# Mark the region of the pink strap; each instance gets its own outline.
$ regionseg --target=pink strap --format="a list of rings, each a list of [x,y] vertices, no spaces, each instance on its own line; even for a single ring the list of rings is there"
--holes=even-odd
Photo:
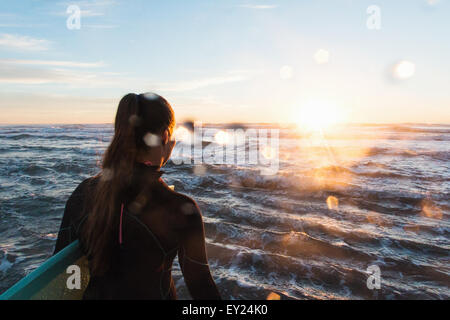
[[[124,205],[122,202],[121,207],[120,221],[119,228],[119,244],[122,244],[123,240],[122,242],[122,225],[123,215]]]

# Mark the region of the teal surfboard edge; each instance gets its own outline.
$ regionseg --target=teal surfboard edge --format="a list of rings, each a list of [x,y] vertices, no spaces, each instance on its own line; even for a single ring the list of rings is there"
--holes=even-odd
[[[55,255],[51,257],[36,269],[15,284],[0,295],[0,300],[28,300],[57,275],[63,271],[66,267],[83,255],[82,254],[79,246],[79,242],[77,239]]]

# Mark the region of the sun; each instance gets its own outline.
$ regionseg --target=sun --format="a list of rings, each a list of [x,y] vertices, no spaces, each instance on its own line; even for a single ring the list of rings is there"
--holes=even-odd
[[[308,131],[320,131],[329,128],[329,127],[342,121],[343,117],[342,111],[340,111],[337,105],[329,101],[317,100],[310,100],[298,108],[295,113],[295,120],[300,129]]]

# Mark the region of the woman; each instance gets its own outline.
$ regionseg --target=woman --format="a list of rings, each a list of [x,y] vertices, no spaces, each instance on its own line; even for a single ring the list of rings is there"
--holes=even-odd
[[[90,273],[90,281],[84,295],[84,299],[176,299],[176,293],[171,271],[173,260],[177,254],[183,275],[191,296],[195,299],[221,299],[211,275],[206,257],[204,228],[201,213],[195,201],[188,197],[174,191],[163,182],[160,169],[168,161],[175,143],[172,137],[175,122],[174,113],[169,103],[162,97],[151,93],[138,95],[130,94],[123,97],[119,104],[115,120],[115,132],[111,143],[104,154],[102,171],[99,175],[85,180],[76,189],[67,202],[61,227],[56,244],[55,253],[62,249],[75,239],[79,239],[83,250],[88,258]]]

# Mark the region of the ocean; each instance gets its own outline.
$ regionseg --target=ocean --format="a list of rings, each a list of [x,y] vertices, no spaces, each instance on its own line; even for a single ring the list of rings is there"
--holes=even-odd
[[[265,299],[269,296],[284,299],[450,299],[450,125],[403,124],[399,125],[353,125],[340,126],[332,132],[301,132],[290,126],[267,126],[279,131],[276,173],[268,175],[262,173],[258,164],[194,164],[175,160],[187,157],[182,149],[185,142],[178,143],[172,161],[164,169],[163,179],[177,191],[191,196],[198,202],[204,217],[209,261],[214,278],[225,299]],[[113,134],[113,125],[0,126],[0,294],[51,256],[66,202],[70,194],[82,180],[99,172],[101,156]],[[190,299],[176,261],[173,272],[179,299]],[[369,285],[374,268],[379,271],[379,289]],[[208,125],[214,130],[224,130],[224,126]],[[265,125],[249,125],[260,130]]]

